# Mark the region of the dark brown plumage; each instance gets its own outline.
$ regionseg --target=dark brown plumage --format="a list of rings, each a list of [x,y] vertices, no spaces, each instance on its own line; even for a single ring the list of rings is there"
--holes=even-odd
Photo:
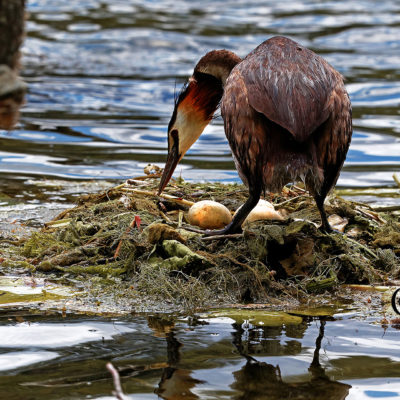
[[[326,231],[331,230],[323,206],[326,196],[337,180],[351,140],[352,129],[350,100],[344,86],[342,76],[320,56],[285,37],[274,37],[264,42],[242,60],[233,53],[224,50],[208,52],[198,63],[186,89],[182,92],[177,102],[169,127],[169,154],[165,170],[160,185],[160,193],[170,178],[177,163],[198,137],[211,118],[221,98],[221,110],[226,134],[240,176],[249,189],[249,198],[230,224],[221,231],[208,233],[230,233],[238,231],[247,215],[257,203],[263,191],[278,191],[287,183],[302,179],[314,197],[321,214],[322,228]]]

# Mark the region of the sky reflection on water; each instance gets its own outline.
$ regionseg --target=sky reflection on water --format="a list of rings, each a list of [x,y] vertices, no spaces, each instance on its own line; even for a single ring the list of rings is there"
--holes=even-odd
[[[167,316],[150,316],[102,319],[70,315],[60,321],[56,315],[47,317],[27,316],[27,321],[11,326],[4,320],[0,327],[4,340],[0,359],[8,362],[0,378],[0,396],[13,382],[17,399],[28,395],[42,398],[51,387],[53,399],[79,399],[85,397],[105,399],[112,389],[111,379],[105,369],[106,362],[110,361],[119,368],[125,392],[136,399],[158,398],[178,400],[181,392],[186,392],[186,398],[244,399],[253,400],[261,398],[277,399],[288,398],[317,399],[367,399],[371,397],[399,397],[400,369],[398,330],[390,326],[385,332],[377,322],[379,314],[361,317],[358,312],[336,314],[334,318],[320,321],[307,318],[300,324],[278,326],[242,324],[230,318],[204,318],[200,324],[191,325],[187,320],[176,320]]]

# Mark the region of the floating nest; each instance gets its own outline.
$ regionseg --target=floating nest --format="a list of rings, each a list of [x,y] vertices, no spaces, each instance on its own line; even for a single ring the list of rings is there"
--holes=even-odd
[[[242,234],[225,237],[205,237],[187,230],[186,216],[190,205],[197,201],[209,199],[222,203],[233,212],[246,201],[248,193],[243,185],[214,183],[198,184],[173,181],[162,196],[156,196],[159,172],[150,170],[146,176],[131,180],[102,193],[82,196],[75,207],[64,212],[26,239],[5,243],[1,261],[3,271],[29,272],[57,280],[62,280],[84,288],[87,297],[100,302],[108,300],[139,310],[146,310],[152,303],[157,309],[170,308],[193,312],[200,308],[237,303],[259,303],[280,304],[284,301],[308,302],[319,293],[334,291],[339,283],[386,284],[400,278],[400,215],[395,212],[376,212],[366,204],[354,203],[334,195],[327,199],[326,208],[330,221],[341,233],[324,234],[318,228],[320,217],[313,198],[299,186],[286,187],[279,195],[270,194],[265,196],[285,218],[281,221],[259,221],[248,224]]]

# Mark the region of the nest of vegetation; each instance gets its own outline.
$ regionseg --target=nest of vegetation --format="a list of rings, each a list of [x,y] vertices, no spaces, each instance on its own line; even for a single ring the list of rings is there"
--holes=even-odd
[[[155,195],[159,173],[147,175],[110,189],[106,192],[82,196],[75,208],[67,210],[28,238],[8,244],[2,259],[2,268],[45,274],[53,279],[63,279],[85,287],[90,296],[111,296],[114,302],[127,302],[137,310],[138,304],[168,304],[171,308],[193,311],[199,308],[225,304],[250,302],[276,304],[284,298],[294,298],[301,302],[318,293],[334,289],[340,283],[386,284],[400,276],[400,215],[395,212],[376,212],[367,205],[348,201],[333,195],[326,201],[326,209],[332,223],[342,229],[344,233],[324,234],[318,228],[320,218],[314,200],[300,187],[285,188],[279,195],[268,194],[266,198],[286,217],[281,221],[260,221],[249,224],[241,235],[207,238],[187,230],[185,216],[191,202],[208,199],[222,203],[233,211],[245,202],[248,192],[244,186],[234,184],[228,185],[216,183],[192,184],[176,181],[172,182],[162,196]]]

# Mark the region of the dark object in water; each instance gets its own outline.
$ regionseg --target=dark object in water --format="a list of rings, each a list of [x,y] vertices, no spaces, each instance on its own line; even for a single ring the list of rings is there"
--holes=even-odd
[[[24,37],[25,11],[25,0],[0,0],[0,129],[11,130],[18,120],[19,116],[19,110],[24,101],[24,97],[27,89],[27,86],[18,75],[20,54],[19,50]]]
[[[400,309],[399,311],[400,305],[400,289],[396,289],[392,296],[391,301],[392,307],[395,312],[400,315]]]

